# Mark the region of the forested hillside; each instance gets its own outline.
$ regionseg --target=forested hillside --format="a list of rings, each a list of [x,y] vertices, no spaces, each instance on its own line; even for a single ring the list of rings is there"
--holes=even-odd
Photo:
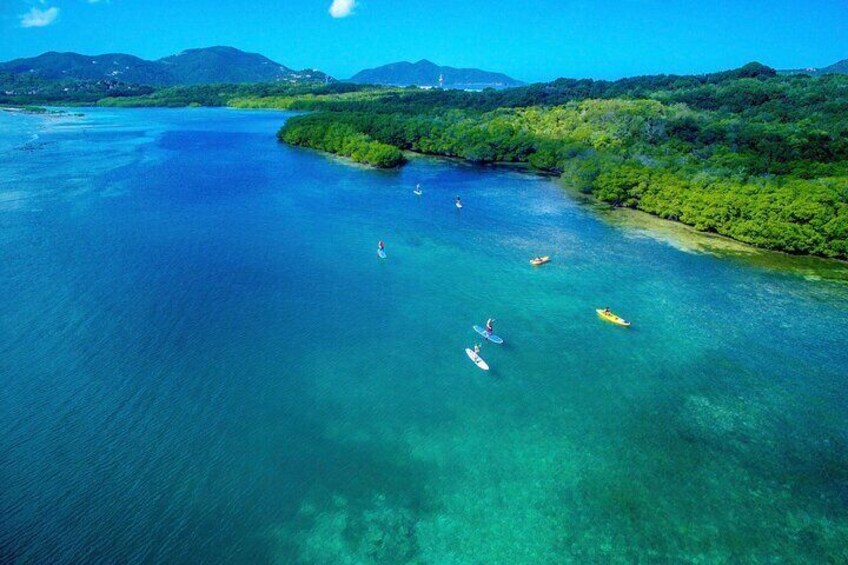
[[[615,81],[563,80],[504,91],[476,93],[394,89],[235,100],[232,104],[244,107],[276,107],[316,111],[287,121],[279,135],[283,141],[348,155],[356,159],[358,154],[340,150],[353,138],[428,154],[459,157],[483,163],[524,162],[542,170],[561,174],[567,182],[614,205],[632,207],[763,247],[791,252],[848,258],[848,76],[779,76],[770,68],[753,64],[733,71],[701,76],[650,76]],[[379,166],[396,166],[400,159],[358,159]]]
[[[482,163],[517,162],[561,176],[567,183],[612,205],[631,207],[766,248],[848,259],[848,75],[782,75],[756,62],[732,71],[696,76],[657,75],[610,81],[567,79],[504,90],[468,91],[312,83],[220,84],[152,88],[113,81],[46,81],[24,75],[0,75],[0,81],[9,86],[0,100],[18,105],[37,103],[96,103],[111,106],[223,106],[304,110],[311,113],[290,118],[277,135],[281,141],[339,154],[376,167],[395,167],[405,162],[402,151],[456,157]]]
[[[310,82],[324,82],[330,80],[327,75],[314,69],[296,71],[256,53],[248,53],[232,47],[216,46],[189,50],[153,61],[126,54],[118,53],[91,56],[70,52],[47,52],[35,57],[25,58],[0,63],[0,72],[30,76],[45,80],[67,80],[90,81],[110,80],[152,86],[192,85],[197,84],[279,82],[287,83]]]

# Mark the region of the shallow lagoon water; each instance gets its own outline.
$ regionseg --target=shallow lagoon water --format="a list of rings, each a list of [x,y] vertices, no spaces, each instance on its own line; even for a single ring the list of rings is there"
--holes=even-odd
[[[83,118],[0,115],[0,482],[0,562],[76,562],[531,563],[656,561],[846,561],[848,555],[848,289],[845,284],[677,247],[640,229],[610,223],[546,178],[437,160],[416,159],[399,172],[373,171],[275,142],[273,135],[287,114],[220,110],[91,110]],[[493,316],[505,346],[482,345],[490,373],[479,371],[462,352],[476,341],[470,326]],[[629,331],[602,322],[593,309],[608,305],[635,323]],[[534,270],[527,261],[538,254],[552,254],[552,263]],[[375,257],[379,239],[386,241],[387,260]],[[466,206],[459,212],[451,204],[458,193]]]

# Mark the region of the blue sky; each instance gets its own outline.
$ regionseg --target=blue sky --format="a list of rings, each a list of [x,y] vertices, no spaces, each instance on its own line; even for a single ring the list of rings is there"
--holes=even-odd
[[[330,0],[0,0],[0,60],[34,55],[50,50],[89,53],[125,52],[147,58],[158,58],[192,47],[227,45],[261,53],[292,68],[318,68],[342,79],[361,69],[396,61],[426,58],[440,64],[476,67],[503,72],[526,81],[550,80],[561,76],[607,78],[656,73],[700,73],[730,68],[755,60],[779,68],[823,66],[848,57],[848,0],[765,1],[685,0],[522,0],[336,0],[332,12]]]

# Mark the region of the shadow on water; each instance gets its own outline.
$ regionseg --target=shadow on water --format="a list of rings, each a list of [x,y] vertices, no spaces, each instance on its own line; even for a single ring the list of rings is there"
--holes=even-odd
[[[286,519],[268,528],[270,548],[268,556],[275,562],[356,562],[401,563],[414,560],[418,553],[415,525],[434,510],[427,494],[427,477],[436,471],[428,465],[412,460],[402,446],[383,443],[351,443],[313,437],[308,444],[301,446],[312,464],[308,471],[309,481],[301,495],[290,499],[294,504],[285,509]]]
[[[735,381],[714,381],[711,375],[689,376],[678,387],[662,387],[654,376],[640,375],[654,382],[649,394],[643,393],[618,405],[614,420],[587,424],[586,437],[604,437],[606,443],[596,448],[602,464],[585,469],[573,485],[564,485],[557,493],[565,535],[560,544],[576,559],[594,560],[599,554],[636,562],[651,556],[661,560],[767,560],[774,554],[803,562],[840,562],[845,560],[848,525],[841,519],[848,494],[848,445],[828,414],[822,420],[791,405],[787,392],[779,383],[751,386],[759,377],[739,365],[733,373],[748,386]],[[807,511],[817,506],[822,513],[815,517]]]

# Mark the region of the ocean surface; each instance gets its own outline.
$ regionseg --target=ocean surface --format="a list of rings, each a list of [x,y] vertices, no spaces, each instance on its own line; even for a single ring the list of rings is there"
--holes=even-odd
[[[848,284],[719,253],[695,252],[645,230],[615,224],[548,178],[421,157],[397,172],[370,170],[306,150],[279,145],[273,136],[288,114],[223,110],[82,110],[84,117],[0,114],[0,563],[330,563],[807,562],[848,562]],[[481,346],[491,371],[480,371],[463,352],[480,339],[470,328],[489,317],[506,344]],[[634,323],[629,330],[600,321],[594,309],[607,306]],[[551,264],[532,269],[529,258],[551,254]],[[375,256],[378,239],[386,242],[387,260]]]

